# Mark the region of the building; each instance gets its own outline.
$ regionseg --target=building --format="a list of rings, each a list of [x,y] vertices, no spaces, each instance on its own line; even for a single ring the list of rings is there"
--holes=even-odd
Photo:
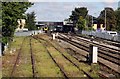
[[[17,20],[18,24],[16,31],[16,32],[21,31],[28,31],[28,29],[26,28],[24,28],[26,23],[26,20],[24,19],[19,19]]]
[[[72,21],[69,19],[65,19],[63,22],[64,25],[72,25],[73,27],[73,21]]]
[[[55,22],[43,21],[36,21],[36,26],[39,27],[52,26],[59,26],[57,25],[63,26],[63,22]]]
[[[96,31],[104,31],[105,29],[104,24],[103,23],[99,23],[99,22],[94,20],[93,23],[92,28]]]

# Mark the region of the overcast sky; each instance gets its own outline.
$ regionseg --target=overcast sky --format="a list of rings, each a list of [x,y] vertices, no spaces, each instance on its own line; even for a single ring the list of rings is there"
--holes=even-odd
[[[83,1],[79,2],[81,1],[79,0],[80,1],[76,0],[72,1],[74,0],[69,0],[69,2],[65,1],[67,0],[61,0],[64,2],[62,2],[58,0],[54,1],[49,0],[45,1],[47,0],[41,1],[43,0],[37,1],[39,0],[34,0],[34,5],[28,9],[26,13],[30,13],[30,12],[34,11],[36,15],[36,20],[39,21],[62,21],[67,18],[69,18],[69,15],[71,15],[71,11],[74,10],[75,7],[88,7],[86,8],[90,11],[89,12],[88,14],[93,15],[97,17],[104,8],[105,7],[111,7],[115,10],[118,6],[118,1],[116,0],[117,1],[113,0],[109,0],[110,1],[108,2],[107,2],[108,0],[105,0],[103,2],[99,2],[100,1],[96,2],[93,2],[93,0],[89,0],[89,2],[86,1],[85,3],[85,0],[82,2]]]

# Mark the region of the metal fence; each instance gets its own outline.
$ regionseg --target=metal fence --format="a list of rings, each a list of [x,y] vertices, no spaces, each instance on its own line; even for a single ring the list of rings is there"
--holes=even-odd
[[[101,32],[91,31],[82,31],[82,34],[88,35],[92,35],[98,37],[111,40],[120,42],[120,33],[117,34],[119,35],[112,36],[114,35],[109,35],[109,34],[105,32]]]
[[[29,36],[33,34],[36,34],[44,32],[41,30],[33,30],[33,31],[21,32],[15,32],[14,35],[17,36]]]

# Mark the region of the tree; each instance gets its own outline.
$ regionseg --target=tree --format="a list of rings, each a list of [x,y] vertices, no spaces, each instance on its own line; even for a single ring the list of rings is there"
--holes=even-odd
[[[112,8],[106,7],[102,12],[101,10],[100,16],[98,18],[99,23],[101,23],[105,24],[105,10],[106,12],[106,30],[112,31],[116,29],[116,19],[114,10]]]
[[[0,36],[2,33],[2,2],[0,2]]]
[[[73,22],[74,26],[76,26],[76,24],[78,21],[80,16],[84,17],[82,18],[85,19],[88,13],[88,11],[86,7],[81,7],[79,8],[75,8],[73,12],[72,10],[72,15],[70,15],[70,18]]]
[[[36,30],[37,28],[35,24],[35,13],[33,12],[29,13],[27,13],[26,26],[28,29],[29,30]]]
[[[81,30],[85,29],[86,24],[86,20],[82,18],[84,17],[80,16],[78,20],[77,25],[78,30],[83,31]]]
[[[14,36],[14,32],[17,27],[17,19],[24,18],[25,18],[24,14],[28,8],[29,7],[34,4],[31,3],[29,2],[2,2],[2,32],[3,40],[5,43],[9,40],[11,39],[8,39]]]
[[[119,8],[115,11],[116,19],[116,27],[117,25],[116,30],[119,31],[120,31],[120,8]]]

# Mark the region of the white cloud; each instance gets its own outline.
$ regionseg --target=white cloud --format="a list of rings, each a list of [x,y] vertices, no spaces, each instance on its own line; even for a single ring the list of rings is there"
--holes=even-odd
[[[76,7],[87,7],[88,11],[89,9],[89,14],[93,15],[98,16],[100,12],[101,11],[105,8],[103,7],[109,6],[109,4],[107,4],[104,2],[36,2],[32,7],[27,10],[27,12],[30,12],[35,11],[37,18],[36,16],[36,20],[49,21],[62,21],[67,18],[68,18],[71,13],[72,10]],[[116,3],[112,3],[111,6],[112,7],[115,9],[117,7]]]

